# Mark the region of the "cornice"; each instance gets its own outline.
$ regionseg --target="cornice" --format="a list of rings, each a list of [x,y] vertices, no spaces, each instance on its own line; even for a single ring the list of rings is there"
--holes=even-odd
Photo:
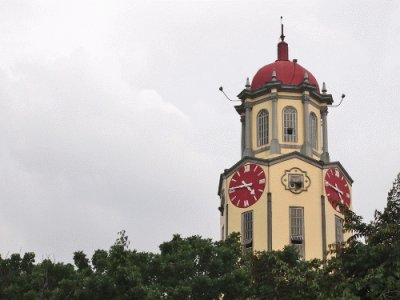
[[[262,87],[254,91],[249,90],[245,89],[236,96],[243,101],[246,99],[254,99],[270,93],[273,91],[271,90],[276,88],[277,92],[291,92],[302,93],[308,91],[311,97],[319,103],[324,104],[330,105],[334,102],[331,94],[320,94],[315,86],[307,83],[303,83],[297,86],[289,85],[282,84],[280,80],[275,82],[270,82],[266,84]]]

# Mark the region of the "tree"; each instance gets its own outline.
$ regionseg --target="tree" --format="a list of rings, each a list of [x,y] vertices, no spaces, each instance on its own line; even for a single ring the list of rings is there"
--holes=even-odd
[[[321,266],[321,260],[316,260],[306,261],[301,258],[296,248],[292,246],[287,246],[281,251],[268,251],[258,252],[251,256],[252,260],[252,275],[254,282],[254,295],[259,299],[316,299],[319,294],[319,287],[317,283],[318,270]]]
[[[382,212],[376,211],[374,216],[374,220],[367,224],[363,223],[361,218],[354,213],[348,210],[345,211],[345,229],[352,232],[352,236],[343,247],[338,250],[332,250],[337,255],[329,261],[324,271],[324,275],[321,279],[320,283],[325,293],[325,298],[344,297],[348,299],[400,299],[400,173],[396,179],[388,195],[386,208]]]

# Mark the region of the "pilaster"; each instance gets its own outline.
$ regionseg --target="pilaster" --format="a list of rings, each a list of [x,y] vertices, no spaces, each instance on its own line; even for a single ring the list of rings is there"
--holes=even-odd
[[[326,163],[328,163],[330,160],[328,148],[328,134],[327,121],[328,107],[323,107],[320,111],[321,115],[323,131],[323,141],[322,150],[323,152],[321,156],[321,160]]]
[[[251,114],[252,106],[250,103],[246,102],[245,104],[244,102],[245,112],[245,146],[242,157],[248,156],[250,157],[254,156],[254,154],[251,148]]]
[[[310,132],[309,110],[310,100],[308,95],[304,93],[303,98],[303,120],[304,127],[303,134],[304,134],[303,138],[304,142],[301,149],[301,153],[309,157],[312,157],[312,150]]]
[[[278,120],[277,115],[278,117],[277,105],[278,97],[276,93],[275,93],[271,96],[272,102],[272,137],[270,147],[270,153],[273,154],[280,154],[281,150],[280,145],[278,139]]]

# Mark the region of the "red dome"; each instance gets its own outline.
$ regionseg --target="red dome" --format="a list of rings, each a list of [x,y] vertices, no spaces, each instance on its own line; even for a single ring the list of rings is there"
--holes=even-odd
[[[317,81],[311,73],[296,62],[291,61],[287,60],[278,60],[273,63],[266,65],[259,70],[255,75],[252,80],[251,89],[254,90],[260,88],[272,80],[272,74],[275,69],[276,75],[276,79],[284,84],[291,85],[298,85],[304,82],[304,75],[306,71],[308,75],[309,84],[315,85],[319,92],[319,86]]]
[[[284,84],[291,85],[298,85],[304,82],[305,73],[309,74],[308,75],[308,83],[316,86],[317,90],[319,91],[318,83],[314,76],[307,70],[297,63],[297,61],[289,61],[289,51],[288,44],[284,40],[285,37],[283,33],[283,25],[281,25],[281,40],[277,46],[277,60],[273,63],[267,65],[263,67],[257,72],[252,81],[251,88],[253,91],[259,89],[267,83],[272,81],[272,74],[275,69],[276,79]]]

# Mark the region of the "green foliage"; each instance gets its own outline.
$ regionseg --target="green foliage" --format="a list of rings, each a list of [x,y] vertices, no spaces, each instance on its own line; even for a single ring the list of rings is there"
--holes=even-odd
[[[353,212],[345,210],[345,229],[351,232],[352,236],[347,242],[340,245],[332,245],[329,259],[323,262],[319,260],[304,261],[295,249],[289,246],[280,251],[258,252],[253,254],[242,251],[239,234],[233,234],[223,241],[214,241],[196,236],[184,238],[179,235],[174,235],[171,241],[160,244],[160,253],[138,252],[129,248],[129,240],[125,231],[119,232],[116,240],[109,250],[96,250],[90,260],[83,251],[74,252],[74,265],[54,262],[48,259],[35,263],[35,253],[13,254],[6,258],[0,257],[0,299],[175,299],[400,299],[400,178],[398,178],[389,194],[387,206],[382,212],[376,212],[374,220],[367,224]]]
[[[362,218],[348,210],[345,213],[345,228],[352,232],[352,236],[346,245],[333,251],[337,256],[329,260],[320,281],[325,298],[335,298],[342,297],[348,299],[400,299],[400,177],[398,176],[388,196],[386,208],[382,212],[376,211],[373,221],[368,224],[362,223]],[[336,282],[328,289],[329,282]]]
[[[252,275],[254,279],[254,288],[255,296],[261,299],[316,299],[319,293],[319,288],[317,284],[318,271],[322,262],[318,260],[306,261],[300,258],[297,250],[291,246],[287,246],[281,251],[259,252],[252,256]]]

